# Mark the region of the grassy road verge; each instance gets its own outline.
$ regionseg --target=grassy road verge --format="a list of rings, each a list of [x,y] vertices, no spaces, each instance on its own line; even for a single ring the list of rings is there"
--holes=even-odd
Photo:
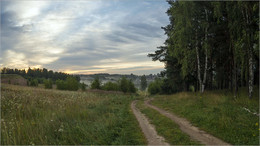
[[[234,98],[230,92],[226,91],[210,91],[203,94],[187,92],[178,93],[173,95],[161,95],[155,96],[153,101],[150,103],[152,104],[176,114],[187,119],[194,125],[200,128],[229,143],[239,145],[259,145],[259,117],[250,113],[242,108],[245,107],[253,112],[259,113],[259,94],[260,93],[256,92],[253,99],[247,99],[245,89],[239,92],[239,97]]]

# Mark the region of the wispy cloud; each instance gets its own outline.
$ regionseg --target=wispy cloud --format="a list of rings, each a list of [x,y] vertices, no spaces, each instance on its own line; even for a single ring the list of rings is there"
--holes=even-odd
[[[152,62],[151,59],[146,57],[148,53],[154,52],[157,46],[162,45],[165,39],[164,33],[160,27],[168,24],[168,18],[165,12],[169,5],[163,0],[140,1],[134,0],[126,0],[122,1],[112,0],[89,1],[84,1],[1,1],[1,65],[14,68],[25,68],[32,66],[44,67],[55,70],[66,71],[70,73],[95,73],[99,72],[118,73],[129,73],[131,72],[139,74],[148,73],[156,73],[163,69],[163,64]]]

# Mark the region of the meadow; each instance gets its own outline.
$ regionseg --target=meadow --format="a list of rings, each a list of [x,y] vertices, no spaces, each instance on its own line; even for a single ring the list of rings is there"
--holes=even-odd
[[[62,91],[51,89],[45,89],[33,87],[17,86],[16,85],[2,84],[1,91],[1,145],[54,145],[67,144],[71,145],[78,144],[90,145],[94,144],[99,145],[113,145],[117,144],[130,145],[143,145],[147,143],[130,108],[130,102],[137,98],[137,97],[133,95],[94,93],[75,91]]]
[[[258,88],[257,86],[252,100],[247,97],[247,90],[243,87],[239,92],[239,96],[235,98],[231,92],[227,90],[206,91],[206,92],[202,94],[193,92],[183,92],[171,95],[160,95],[154,96],[154,99],[151,103],[156,106],[164,109],[174,113],[189,120],[192,124],[231,144],[240,145],[259,145],[259,116],[252,114],[252,113],[259,113],[259,95]],[[244,109],[244,108],[249,109],[251,113]]]

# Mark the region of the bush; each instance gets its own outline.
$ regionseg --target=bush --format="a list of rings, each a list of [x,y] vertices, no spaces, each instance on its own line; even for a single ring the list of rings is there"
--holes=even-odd
[[[32,79],[30,82],[30,86],[38,86],[38,80],[36,79]]]
[[[77,80],[75,79],[77,78],[72,77],[68,77],[65,81],[61,80],[56,80],[57,89],[62,90],[66,90],[77,91],[79,87],[79,84]]]
[[[44,78],[36,78],[39,84],[43,84],[45,80]]]
[[[52,89],[53,88],[52,85],[52,80],[48,79],[49,80],[44,80],[44,83],[45,89]]]
[[[155,81],[150,83],[148,87],[148,92],[152,95],[161,93],[162,89],[161,90],[162,82],[160,79],[156,79]]]
[[[93,81],[91,85],[91,89],[101,89],[101,84],[99,78],[100,77],[96,77],[94,81]]]
[[[88,86],[83,82],[84,83],[80,83],[80,87],[82,91],[85,91],[86,90],[86,86]]]
[[[195,88],[192,84],[190,87],[189,85],[189,91],[195,92]]]
[[[79,88],[79,84],[76,78],[74,77],[68,77],[65,82],[66,90],[77,91]]]
[[[56,80],[56,85],[58,90],[66,90],[66,85],[65,81],[61,80]]]
[[[119,85],[116,83],[108,82],[104,84],[102,88],[103,90],[112,91],[118,91],[119,89]]]
[[[127,77],[122,77],[119,83],[120,89],[122,92],[126,93],[128,90],[128,82],[126,78]]]
[[[130,80],[129,80],[127,85],[128,89],[128,92],[132,93],[136,93],[136,89],[132,81]]]
[[[126,77],[122,77],[120,81],[119,82],[119,87],[122,92],[126,93],[127,92],[132,93],[136,93],[136,89],[132,81],[131,80],[127,80]]]

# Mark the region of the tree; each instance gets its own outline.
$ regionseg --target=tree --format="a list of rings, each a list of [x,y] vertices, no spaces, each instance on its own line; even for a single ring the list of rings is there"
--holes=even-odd
[[[79,87],[79,84],[76,78],[74,77],[68,77],[65,82],[66,86],[66,89],[69,90],[73,91],[77,91]]]
[[[152,95],[156,94],[160,94],[162,90],[161,88],[162,86],[162,81],[160,79],[156,79],[156,80],[150,83],[148,87],[148,92]]]
[[[30,82],[30,86],[38,86],[38,80],[36,79],[32,79]]]
[[[120,90],[125,93],[128,91],[128,82],[126,78],[126,77],[123,76],[120,81],[119,84]]]
[[[48,79],[49,80],[44,80],[44,83],[45,89],[52,89],[53,88],[52,85],[52,80]]]
[[[119,87],[117,83],[108,82],[106,83],[102,86],[103,91],[104,90],[111,91],[118,91],[119,89]]]
[[[221,89],[228,88],[233,91],[236,97],[238,87],[247,86],[249,98],[252,98],[253,86],[255,84],[259,85],[255,78],[259,79],[259,2],[230,1],[226,2],[194,1],[179,1],[169,0],[170,7],[167,11],[170,20],[170,24],[162,28],[167,36],[164,46],[158,47],[154,54],[148,54],[154,61],[158,60],[165,63],[165,71],[162,72],[165,76],[162,87],[162,92],[174,92],[188,89],[189,86],[194,86],[196,90],[200,89],[200,92],[204,92],[205,88],[217,88]]]
[[[86,90],[86,86],[88,86],[83,82],[84,83],[80,83],[81,90],[84,91]]]
[[[141,78],[141,90],[145,90],[147,88],[147,84],[146,77],[144,74]]]
[[[91,89],[101,89],[101,85],[98,75],[91,84]]]
[[[132,81],[133,80],[128,80],[127,84],[128,90],[127,88],[127,92],[132,93],[136,93],[136,89]]]

